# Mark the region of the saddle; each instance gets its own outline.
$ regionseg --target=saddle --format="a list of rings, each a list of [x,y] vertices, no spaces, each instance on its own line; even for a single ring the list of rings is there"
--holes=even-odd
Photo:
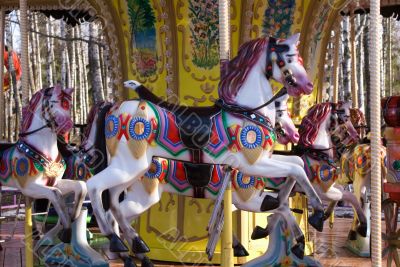
[[[190,162],[184,162],[184,167],[186,171],[188,182],[193,186],[195,193],[195,197],[204,197],[204,187],[207,186],[211,178],[212,165],[208,164],[202,164],[202,150],[209,142],[211,136],[212,126],[212,118],[220,112],[221,112],[221,108],[215,105],[207,107],[191,107],[172,104],[163,100],[154,94],[144,86],[139,86],[136,91],[140,99],[146,100],[163,108],[169,111],[175,115],[176,121],[181,139],[184,145],[189,149],[192,158]]]

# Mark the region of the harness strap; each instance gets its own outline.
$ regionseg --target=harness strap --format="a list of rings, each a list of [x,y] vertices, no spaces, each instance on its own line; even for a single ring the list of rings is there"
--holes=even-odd
[[[45,155],[36,149],[22,141],[23,140],[18,140],[16,146],[19,152],[20,152],[37,163],[38,163],[44,167],[47,167],[51,165],[54,161],[49,157]],[[55,162],[65,164],[65,162],[63,158],[59,154]]]

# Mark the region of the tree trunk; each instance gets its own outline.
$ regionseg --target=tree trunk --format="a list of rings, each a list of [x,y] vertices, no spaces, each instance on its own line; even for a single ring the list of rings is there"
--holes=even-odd
[[[368,23],[365,28],[364,35],[364,41],[363,39],[364,47],[364,59],[365,65],[364,70],[369,70],[369,54],[368,44],[369,28]],[[365,74],[365,84],[366,100],[365,107],[370,107],[370,78],[369,71],[366,71],[364,74]],[[368,123],[370,122],[370,108],[365,108],[366,114],[365,112],[367,124]]]
[[[358,66],[357,70],[358,80],[357,78],[358,84],[358,101],[359,101],[358,105],[360,110],[365,114],[364,95],[364,63],[364,28],[365,24],[363,25],[361,23],[363,23],[363,22],[360,23],[362,25],[357,34],[357,41],[358,39],[357,48],[358,46],[357,53],[357,66]],[[360,14],[358,17],[358,22],[362,19]],[[365,21],[366,15],[362,15],[363,16],[364,16],[363,21]]]
[[[60,49],[61,69],[61,85],[64,89],[67,85],[67,66],[66,49],[66,45],[65,41],[61,40],[60,43]],[[62,20],[59,21],[60,25],[60,36],[63,38],[67,37],[66,36],[65,22]]]
[[[41,89],[43,88],[42,77],[42,67],[41,50],[39,34],[35,33],[34,36],[34,40],[36,44],[35,58],[36,70],[37,79],[36,80],[36,88],[40,90]],[[35,12],[33,16],[33,25],[34,29],[36,32],[40,32],[38,25],[38,21],[39,17],[37,12]]]
[[[350,83],[351,71],[351,63],[350,44],[349,40],[350,34],[350,25],[349,16],[344,16],[343,21],[343,29],[342,33],[343,35],[343,66],[343,80],[344,100],[346,101],[350,99],[351,97],[351,87]]]
[[[92,88],[93,104],[96,104],[104,100],[104,96],[102,78],[100,66],[99,46],[92,41],[98,39],[98,32],[97,25],[93,23],[89,23],[89,41],[88,50],[89,70]]]
[[[53,79],[53,72],[52,68],[53,60],[52,55],[53,45],[52,38],[48,37],[46,39],[46,87],[49,87],[54,84]],[[46,34],[49,36],[53,35],[52,34],[52,28],[50,19],[47,19],[46,22]]]

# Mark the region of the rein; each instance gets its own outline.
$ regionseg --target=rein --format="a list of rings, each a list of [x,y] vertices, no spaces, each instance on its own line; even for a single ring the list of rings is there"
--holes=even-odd
[[[269,39],[267,51],[266,68],[266,75],[267,79],[270,79],[273,75],[273,64],[272,53],[276,52],[277,58],[277,64],[285,78],[285,81],[291,86],[296,86],[296,80],[293,76],[292,72],[288,69],[285,68],[286,63],[282,56],[282,53],[285,52],[289,51],[289,46],[285,44],[278,44],[276,38],[270,37]]]
[[[257,112],[260,109],[267,106],[273,102],[287,93],[287,88],[283,87],[267,102],[255,108],[251,109],[232,104],[228,104],[222,99],[218,99],[214,104],[226,112],[237,114],[248,119],[253,122],[257,124],[262,124],[260,125],[265,126],[270,130],[275,130],[269,118]]]
[[[51,122],[54,121],[54,118],[51,113],[49,113],[50,119],[46,119],[45,115],[44,117],[45,112],[48,112],[49,102],[49,100],[47,100],[51,97],[50,90],[54,88],[52,87],[45,89],[42,102],[43,102],[42,109],[42,116],[43,118],[46,122],[46,124],[42,126],[37,129],[27,132],[19,133],[19,137],[25,137],[29,135],[33,134],[42,130],[48,127],[50,128],[54,128],[52,127],[55,126],[55,122]]]
[[[64,165],[65,164],[64,159],[63,160],[62,157],[58,156],[58,158],[54,161],[50,158],[31,146],[20,140],[19,139],[16,145],[16,146],[19,151],[35,162],[38,163],[46,168],[50,166],[55,162],[59,163],[60,162]],[[62,159],[61,160],[58,159],[60,158]]]

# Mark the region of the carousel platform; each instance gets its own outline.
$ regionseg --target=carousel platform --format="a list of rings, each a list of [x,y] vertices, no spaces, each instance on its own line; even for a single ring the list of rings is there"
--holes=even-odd
[[[348,267],[353,266],[371,266],[370,258],[360,258],[353,254],[345,248],[345,243],[348,231],[351,224],[352,220],[348,218],[335,218],[334,228],[331,230],[326,222],[323,234],[315,231],[311,231],[311,240],[315,240],[315,257],[321,262],[323,266]],[[17,225],[16,232],[12,240],[2,243],[2,249],[0,252],[0,267],[25,267],[25,260],[24,231],[24,221],[19,221]],[[96,246],[95,249],[105,256],[109,261],[111,267],[123,266],[123,263],[117,259],[107,249],[107,244],[99,242]],[[6,238],[10,232],[13,226],[13,222],[6,222],[1,224],[0,229],[0,235],[4,238]],[[156,266],[186,266],[182,263],[160,262],[156,262]],[[37,258],[34,266],[40,266],[40,262]],[[386,266],[386,261],[384,261],[382,266]],[[92,231],[96,231],[96,229],[91,229]],[[210,265],[201,265],[205,267]]]

